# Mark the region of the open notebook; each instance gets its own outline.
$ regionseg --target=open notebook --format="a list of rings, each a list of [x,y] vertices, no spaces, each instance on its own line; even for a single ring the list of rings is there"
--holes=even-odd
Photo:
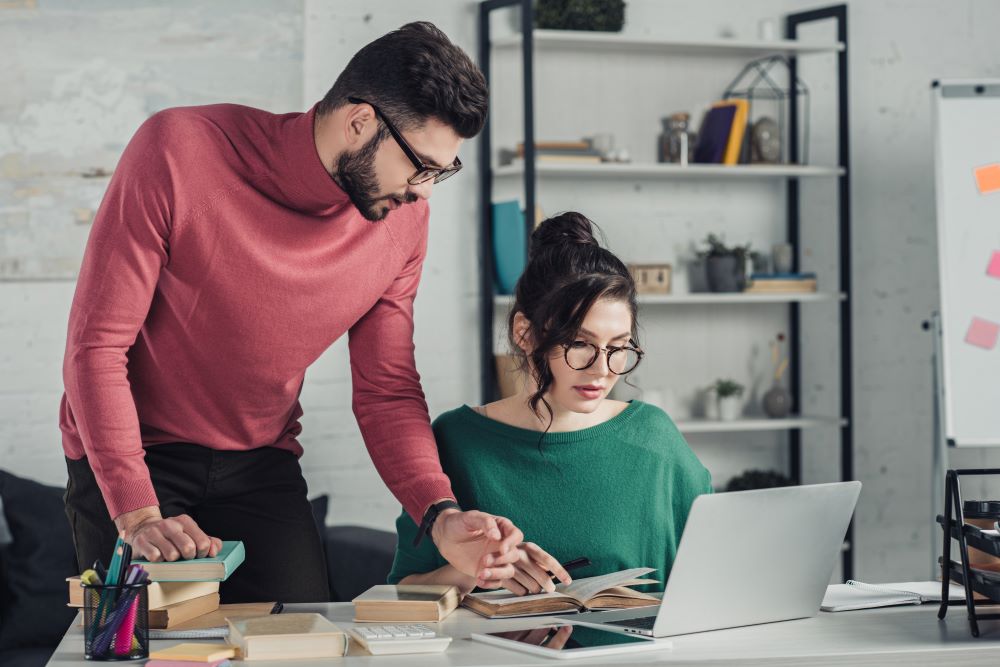
[[[942,582],[934,581],[907,582],[880,584],[868,584],[850,579],[846,584],[828,585],[820,610],[832,612],[932,602],[941,602]],[[949,592],[949,599],[965,600],[965,592],[963,587],[952,583]]]

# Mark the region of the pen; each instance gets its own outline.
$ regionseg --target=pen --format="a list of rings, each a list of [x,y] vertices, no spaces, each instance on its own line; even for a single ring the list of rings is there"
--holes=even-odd
[[[586,557],[579,557],[561,564],[568,573],[571,570],[591,565],[591,561]],[[558,580],[553,574],[553,582],[558,581]],[[552,575],[550,571],[548,574]]]

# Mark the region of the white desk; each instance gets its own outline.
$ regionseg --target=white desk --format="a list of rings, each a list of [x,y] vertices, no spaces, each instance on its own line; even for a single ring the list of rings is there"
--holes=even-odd
[[[353,644],[351,654],[343,661],[290,661],[286,663],[300,667],[328,667],[339,664],[349,667],[465,667],[469,666],[510,667],[525,665],[587,665],[602,664],[641,665],[658,663],[674,665],[849,665],[853,666],[916,665],[997,665],[1000,660],[1000,621],[981,621],[981,638],[971,637],[964,608],[952,606],[944,622],[936,619],[937,605],[923,605],[834,613],[821,613],[814,618],[673,637],[673,649],[587,660],[555,661],[482,644],[468,639],[470,632],[515,630],[543,623],[539,618],[490,621],[461,608],[439,625],[439,632],[455,639],[444,654],[372,657]],[[82,626],[73,623],[47,665],[51,667],[94,667],[97,663],[84,660]],[[286,604],[286,611],[320,612],[343,627],[352,626],[353,607],[348,603],[322,605]],[[248,666],[265,667],[281,663],[257,661],[244,663]],[[154,641],[152,646],[170,646],[183,640]]]

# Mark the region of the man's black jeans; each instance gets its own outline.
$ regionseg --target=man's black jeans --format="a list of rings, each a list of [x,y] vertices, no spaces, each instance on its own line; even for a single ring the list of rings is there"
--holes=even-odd
[[[247,451],[217,451],[194,444],[174,443],[147,446],[145,459],[164,518],[188,513],[205,533],[225,541],[240,540],[245,544],[246,560],[219,588],[223,603],[258,602],[312,602],[329,600],[328,577],[321,539],[307,497],[307,487],[295,454],[271,447]],[[66,507],[81,572],[99,558],[107,565],[111,558],[117,533],[87,459],[67,460],[69,476],[66,494]]]

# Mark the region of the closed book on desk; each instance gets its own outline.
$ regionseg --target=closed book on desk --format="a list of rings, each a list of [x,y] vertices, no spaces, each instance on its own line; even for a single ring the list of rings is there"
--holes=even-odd
[[[294,613],[234,620],[228,619],[229,630],[228,643],[239,648],[241,658],[247,660],[270,659],[326,658],[340,657],[346,654],[348,646],[347,636],[334,624],[320,614],[310,613]]]
[[[242,541],[224,541],[218,556],[165,562],[151,562],[140,559],[133,559],[133,563],[141,565],[148,573],[151,580],[155,582],[178,582],[182,581],[193,582],[211,581],[224,582],[245,559],[245,550]]]
[[[165,648],[149,651],[149,659],[154,660],[185,661],[195,663],[214,663],[235,657],[235,649],[227,644],[187,643],[182,643]]]
[[[655,570],[651,568],[634,568],[613,573],[574,580],[570,585],[558,584],[555,592],[521,596],[504,591],[489,591],[469,594],[463,599],[462,606],[488,618],[508,618],[522,616],[544,615],[592,610],[622,609],[658,605],[660,600],[653,596],[632,590],[626,586],[659,583],[655,580],[639,578]]]
[[[355,621],[362,622],[437,622],[442,620],[458,607],[460,600],[458,587],[446,585],[376,585],[354,599]]]

